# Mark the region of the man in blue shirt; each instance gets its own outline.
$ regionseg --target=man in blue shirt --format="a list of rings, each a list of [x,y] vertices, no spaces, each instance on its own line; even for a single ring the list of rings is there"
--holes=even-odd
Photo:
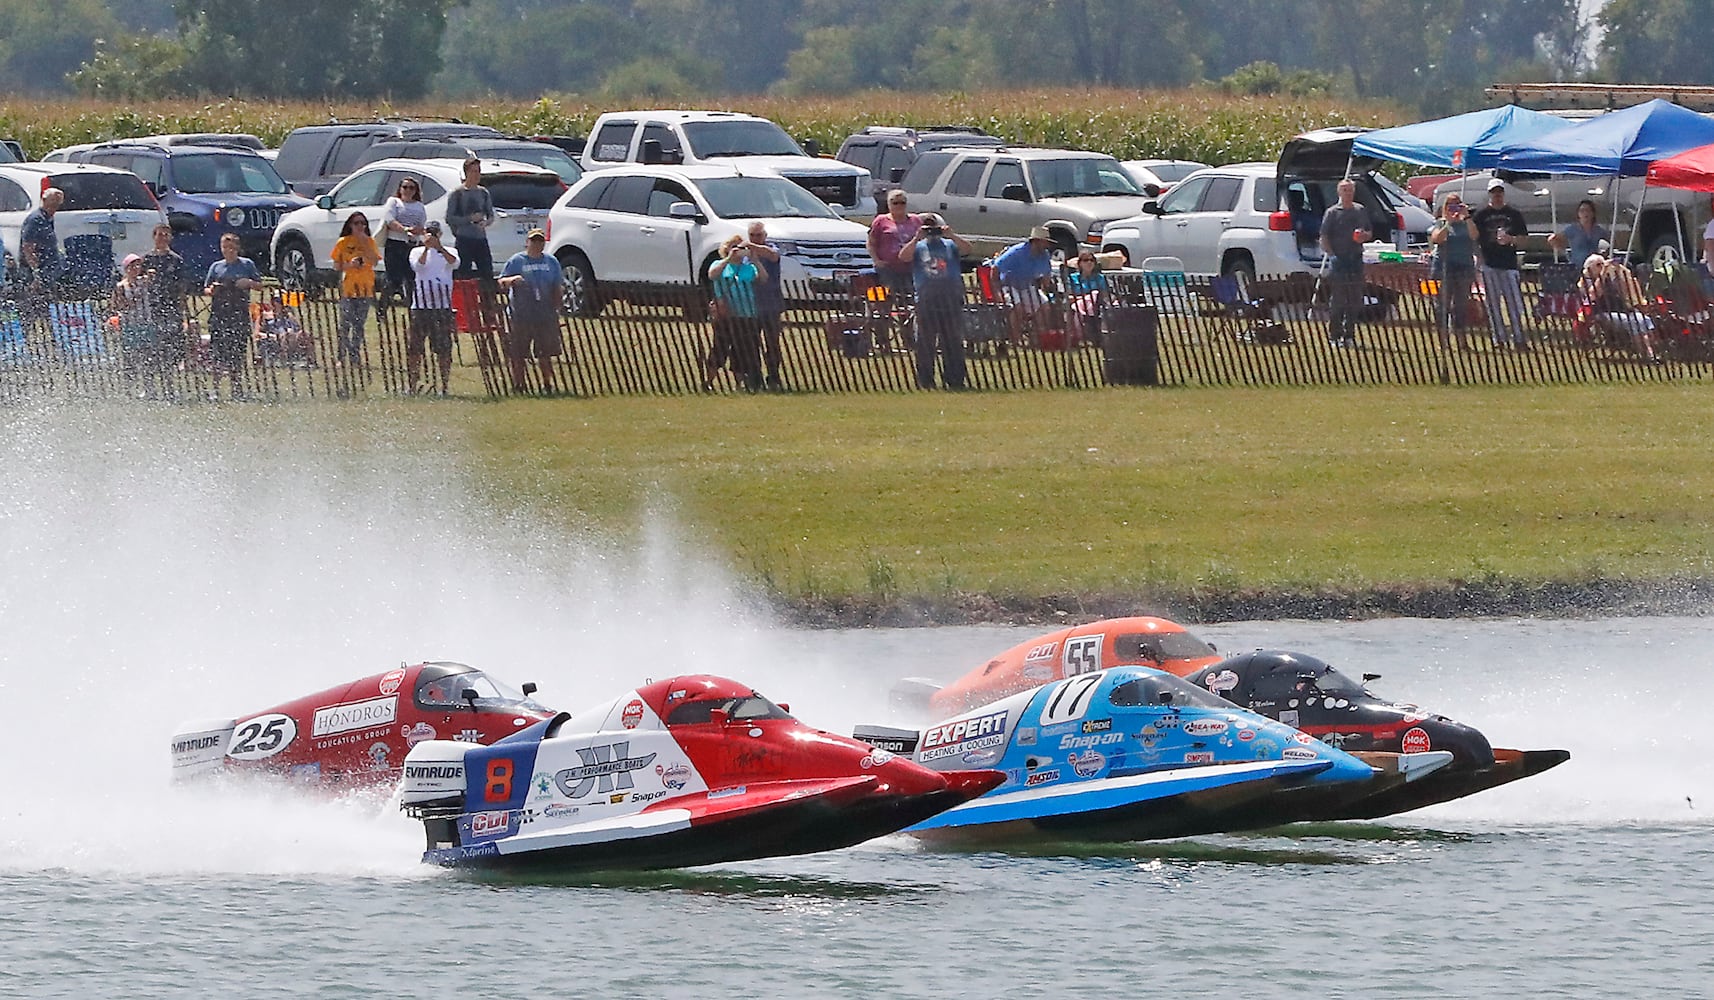
[[[564,286],[563,268],[557,260],[544,252],[546,237],[544,230],[535,229],[526,234],[526,251],[513,255],[504,265],[499,283],[509,294],[510,333],[508,347],[513,392],[527,393],[528,358],[533,355],[537,361],[543,395],[556,391],[551,360],[563,354],[564,345],[558,318],[558,305],[562,301]]]
[[[205,293],[210,299],[209,322],[211,356],[218,372],[223,371],[229,376],[233,400],[243,398],[242,380],[246,354],[251,342],[250,292],[262,287],[261,274],[251,259],[240,256],[239,235],[228,231],[219,239],[222,258],[211,264],[206,276]]]
[[[1008,323],[1013,344],[1021,343],[1023,326],[1047,304],[1046,292],[1051,289],[1053,269],[1051,252],[1056,242],[1045,226],[1035,226],[1027,239],[1004,250],[994,260],[994,268],[1003,294],[1009,306]]]
[[[21,222],[18,263],[20,271],[20,308],[25,317],[45,317],[50,286],[58,279],[62,270],[61,252],[53,217],[64,202],[64,192],[57,188],[47,188],[42,194],[40,207],[29,212]]]
[[[966,371],[963,346],[962,313],[964,290],[960,261],[960,254],[970,252],[970,244],[952,231],[937,214],[923,214],[920,230],[900,251],[900,261],[912,263],[915,293],[917,334],[915,343],[918,387],[925,389],[935,388],[935,357],[938,350],[942,357],[942,375],[945,386],[950,389],[966,388]]]

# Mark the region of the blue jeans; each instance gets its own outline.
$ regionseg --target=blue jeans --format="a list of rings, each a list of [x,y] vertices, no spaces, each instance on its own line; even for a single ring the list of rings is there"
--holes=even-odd
[[[339,340],[338,355],[354,365],[360,364],[365,335],[365,327],[372,300],[366,297],[345,297],[340,300],[339,313]]]
[[[1485,302],[1491,325],[1494,345],[1501,345],[1507,342],[1506,330],[1502,326],[1502,304],[1505,311],[1510,333],[1510,342],[1516,346],[1524,346],[1527,342],[1523,329],[1524,307],[1520,284],[1520,274],[1517,269],[1495,268],[1483,266],[1481,270]]]

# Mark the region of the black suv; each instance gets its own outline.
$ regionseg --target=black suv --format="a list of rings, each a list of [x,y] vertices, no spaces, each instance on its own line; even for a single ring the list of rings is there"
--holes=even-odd
[[[880,126],[869,126],[850,136],[843,143],[835,159],[868,169],[871,175],[877,214],[885,211],[885,193],[897,186],[922,153],[950,147],[996,147],[1004,144],[1002,139],[974,126],[939,125],[919,128]]]
[[[377,142],[359,157],[358,166],[384,159],[398,158],[417,159],[464,158],[473,155],[485,160],[495,159],[526,163],[554,171],[567,186],[576,183],[584,173],[581,166],[563,149],[556,145],[520,138],[451,138],[435,136],[420,136]]]
[[[374,143],[391,140],[425,138],[504,138],[503,134],[490,127],[465,123],[456,120],[430,121],[411,119],[381,119],[363,122],[338,122],[295,129],[283,140],[275,160],[275,169],[296,193],[312,199],[329,191],[361,162],[364,154]]]

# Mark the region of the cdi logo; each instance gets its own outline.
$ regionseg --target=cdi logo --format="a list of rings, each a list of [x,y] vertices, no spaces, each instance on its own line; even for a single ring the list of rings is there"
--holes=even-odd
[[[629,740],[610,744],[580,748],[576,751],[583,762],[581,766],[561,770],[554,775],[555,783],[566,797],[574,799],[586,797],[592,790],[605,794],[634,788],[630,772],[646,767],[655,760],[656,754],[652,752],[645,757],[628,758]],[[613,801],[623,800],[622,795]]]

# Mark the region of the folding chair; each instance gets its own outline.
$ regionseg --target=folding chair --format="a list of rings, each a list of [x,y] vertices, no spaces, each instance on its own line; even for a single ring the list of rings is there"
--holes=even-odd
[[[1293,342],[1289,328],[1275,321],[1273,316],[1274,302],[1265,298],[1252,298],[1238,274],[1213,277],[1210,283],[1210,292],[1219,309],[1217,315],[1228,324],[1235,327],[1234,339],[1246,343],[1273,344],[1287,344]]]

